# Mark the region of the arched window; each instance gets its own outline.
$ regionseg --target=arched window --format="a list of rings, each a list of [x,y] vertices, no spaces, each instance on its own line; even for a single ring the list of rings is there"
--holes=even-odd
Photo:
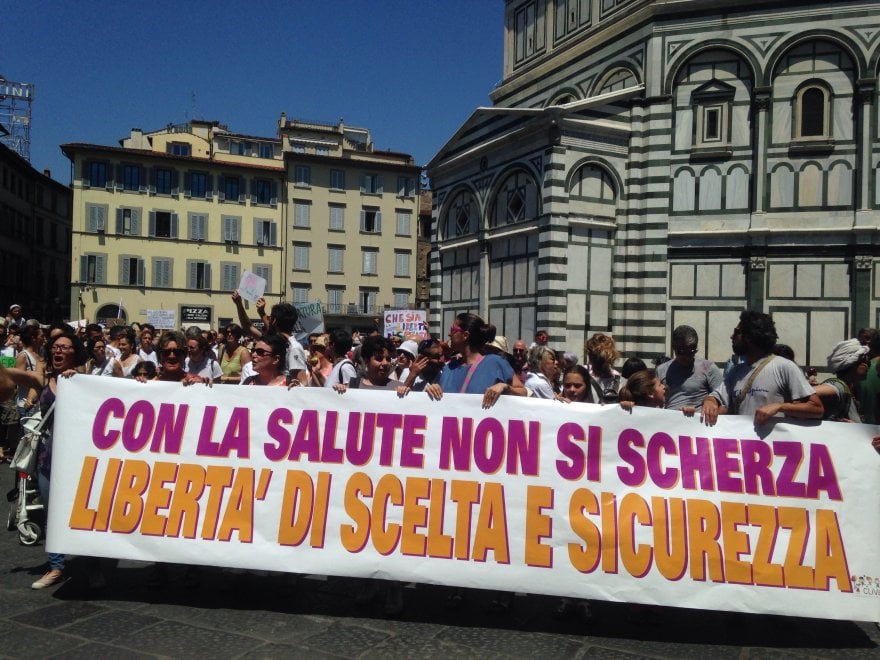
[[[802,96],[801,103],[801,137],[814,136],[820,136],[824,135],[825,97],[823,90],[813,87],[805,90]]]
[[[594,94],[597,95],[621,90],[638,85],[639,81],[635,75],[631,70],[624,68],[618,68],[606,75],[605,77],[597,87]]]
[[[558,96],[553,99],[549,105],[552,106],[558,106],[566,104],[571,103],[577,100],[573,94],[565,92]]]
[[[539,214],[539,208],[538,187],[534,178],[524,171],[517,171],[507,177],[498,189],[493,201],[490,217],[490,226],[500,226],[535,219]]]
[[[127,322],[127,312],[117,304],[106,304],[97,309],[95,314],[96,322],[102,323],[106,323],[111,320],[120,319]]]
[[[571,181],[569,191],[571,196],[599,202],[614,202],[616,198],[615,187],[611,175],[602,167],[591,164],[585,164],[576,171]]]
[[[830,124],[831,104],[831,95],[829,90],[822,85],[816,84],[808,84],[798,91],[795,98],[794,127],[794,137],[807,139],[826,138],[831,138]]]
[[[477,228],[478,207],[471,191],[464,190],[455,195],[450,204],[447,212],[443,237],[445,239],[461,236],[475,232]]]

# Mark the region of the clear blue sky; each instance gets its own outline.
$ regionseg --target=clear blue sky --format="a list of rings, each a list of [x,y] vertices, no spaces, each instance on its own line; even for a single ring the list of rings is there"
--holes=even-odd
[[[184,2],[161,0],[147,3],[46,0],[6,0],[3,4],[0,74],[10,80],[35,84],[31,134],[31,164],[39,170],[50,169],[54,179],[69,184],[69,163],[58,147],[66,141],[114,145],[135,126],[147,131],[194,118],[220,121],[236,132],[274,137],[279,116],[334,122],[343,117],[346,123],[371,129],[375,146],[413,154],[418,164],[425,164],[478,105],[488,105],[488,94],[501,79],[503,66],[503,0],[250,0],[246,2],[191,0]]]

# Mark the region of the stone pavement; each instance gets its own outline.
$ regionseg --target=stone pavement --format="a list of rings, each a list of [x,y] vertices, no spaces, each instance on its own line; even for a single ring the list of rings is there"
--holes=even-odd
[[[45,571],[43,546],[22,547],[14,531],[0,535],[0,657],[116,658],[193,657],[228,658],[449,658],[730,658],[734,659],[880,657],[880,630],[873,624],[708,612],[674,608],[660,608],[645,621],[635,622],[626,604],[594,603],[594,621],[587,626],[575,620],[557,621],[550,615],[558,600],[542,596],[517,596],[510,611],[500,614],[489,612],[492,593],[471,591],[458,611],[446,607],[450,589],[424,585],[404,589],[404,614],[392,619],[383,616],[381,599],[363,607],[355,603],[362,582],[344,578],[295,578],[257,573],[231,573],[204,567],[200,587],[186,588],[181,567],[171,567],[168,586],[156,589],[148,586],[149,565],[125,560],[107,571],[108,585],[100,591],[88,590],[83,558],[69,559],[66,581],[42,592],[31,590],[29,585]],[[12,487],[11,471],[0,465],[0,493]]]

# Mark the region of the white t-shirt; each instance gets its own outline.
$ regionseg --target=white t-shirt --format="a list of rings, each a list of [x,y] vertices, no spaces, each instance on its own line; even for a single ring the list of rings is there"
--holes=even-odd
[[[308,369],[307,368],[307,362],[304,349],[298,340],[293,336],[288,337],[289,345],[287,357],[287,364],[288,372]]]
[[[357,371],[352,360],[345,358],[335,364],[324,385],[326,387],[332,387],[338,384],[344,384],[348,385],[350,380],[357,376]]]
[[[202,361],[194,364],[188,356],[185,361],[185,372],[189,374],[195,374],[207,379],[215,380],[219,378],[223,375],[222,370],[218,362],[210,353],[206,353]]]
[[[529,372],[525,381],[524,386],[533,393],[534,397],[546,399],[555,399],[555,393],[552,386],[544,374],[541,373]]]
[[[801,370],[796,364],[780,356],[770,356],[757,360],[754,364],[742,363],[734,366],[724,378],[721,384],[711,395],[731,413],[751,416],[761,407],[770,403],[780,403],[802,401],[815,393]],[[767,362],[752,380],[748,391],[740,396],[756,368]],[[737,406],[737,398],[743,399]],[[785,416],[780,412],[776,417]]]

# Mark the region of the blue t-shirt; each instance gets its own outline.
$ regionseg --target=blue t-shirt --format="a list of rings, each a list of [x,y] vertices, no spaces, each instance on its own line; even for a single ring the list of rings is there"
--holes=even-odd
[[[474,375],[470,380],[464,393],[477,394],[482,394],[491,386],[499,382],[511,384],[514,372],[511,366],[505,359],[493,354],[488,354],[476,365]],[[470,365],[453,360],[442,369],[438,382],[443,392],[452,393],[459,393],[466,378],[472,367]]]

